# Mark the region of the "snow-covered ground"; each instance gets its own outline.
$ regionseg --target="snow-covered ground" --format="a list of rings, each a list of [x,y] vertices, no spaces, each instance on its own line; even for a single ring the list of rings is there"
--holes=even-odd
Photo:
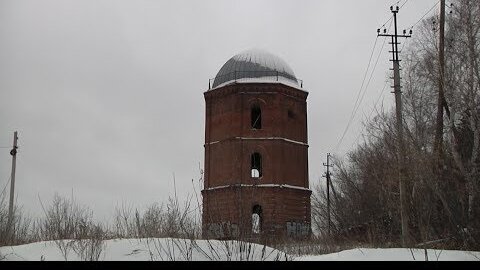
[[[283,260],[314,261],[426,261],[425,250],[421,249],[403,249],[399,248],[385,249],[358,248],[330,254],[302,256],[292,256],[272,248],[250,243],[235,241],[197,240],[193,241],[189,240],[169,238],[143,239],[117,239],[104,241],[98,260],[113,261],[132,261],[191,260],[198,261],[219,260],[223,261],[232,260],[236,261],[241,260],[259,261],[264,260]],[[66,260],[71,261],[82,260],[94,251],[100,249],[88,249],[95,246],[86,244],[82,250],[77,243],[71,241],[47,241],[23,245],[0,248],[0,259],[11,261],[19,260],[24,261],[61,261]],[[428,250],[427,256],[429,261],[480,261],[480,252],[440,250]]]
[[[428,258],[428,261],[480,261],[480,252],[463,251],[441,250],[427,249],[427,256],[425,256],[425,249],[411,249],[397,248],[383,249],[361,248],[356,249],[346,250],[341,252],[322,255],[296,257],[295,260],[314,261],[426,261]]]
[[[239,260],[260,261],[284,260],[291,257],[286,254],[275,249],[261,245],[237,241],[195,240],[168,238],[145,238],[143,239],[117,239],[104,241],[102,251],[98,259],[104,261],[174,261],[208,261],[212,260],[219,261],[241,261]],[[18,260],[25,261],[37,261],[41,260],[50,261],[75,261],[82,260],[82,254],[88,258],[91,250],[100,250],[94,248],[89,250],[88,248],[94,246],[86,244],[87,248],[82,250],[74,241],[66,240],[64,241],[46,241],[17,246],[5,247],[0,247],[0,256],[3,260],[12,261]]]

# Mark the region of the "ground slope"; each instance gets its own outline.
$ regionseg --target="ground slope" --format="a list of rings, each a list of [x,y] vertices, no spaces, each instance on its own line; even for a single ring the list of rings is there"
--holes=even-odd
[[[95,245],[87,241],[81,242],[68,240],[62,241],[47,241],[8,247],[0,247],[0,259],[8,261],[65,261],[87,260],[93,257],[103,261],[201,261],[219,260],[224,261],[265,261],[279,260],[312,261],[423,261],[427,260],[432,261],[480,261],[480,252],[441,250],[427,250],[427,256],[424,249],[407,249],[399,248],[383,249],[361,248],[346,250],[341,252],[322,255],[294,256],[286,254],[276,249],[256,244],[238,241],[196,240],[169,238],[145,238],[141,239],[116,239],[104,241],[101,246]]]

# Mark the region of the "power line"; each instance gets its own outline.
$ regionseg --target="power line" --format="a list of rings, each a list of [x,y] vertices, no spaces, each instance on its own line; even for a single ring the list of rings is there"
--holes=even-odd
[[[370,56],[369,63],[368,61],[367,69],[363,78],[361,86],[357,95],[356,100],[354,104],[354,110],[353,110],[349,121],[351,121],[354,116],[355,112],[355,109],[358,105],[358,103],[362,93],[362,89],[364,89],[365,82],[368,74],[369,68],[370,70],[370,65],[372,61],[374,54],[376,46],[378,39],[378,35],[375,41],[374,47]]]
[[[405,6],[405,4],[410,0],[406,0],[400,7],[400,9],[404,8],[402,7]]]
[[[358,99],[358,95],[354,107],[354,112],[353,112],[345,130],[341,137],[341,138],[335,147],[335,152],[339,147],[343,141],[345,136],[349,129],[355,116],[358,109],[358,108],[363,100],[363,95],[365,95],[366,90],[368,87],[369,83],[368,82],[366,86],[360,102],[361,103],[357,104]],[[440,2],[439,0],[435,5],[431,8],[414,24],[409,28],[407,29],[412,29],[428,15]],[[394,16],[392,15],[380,28],[384,28],[390,21],[390,25],[388,29],[389,30],[390,30]],[[400,9],[404,7],[409,1],[410,0],[405,0],[405,2],[398,8]],[[403,50],[406,44],[406,42],[401,45],[402,46],[401,50]],[[395,4],[397,5],[402,1],[400,0]],[[368,67],[366,72],[365,76],[368,73]],[[364,76],[364,80],[362,83],[362,87],[365,80]],[[358,135],[355,141],[355,143],[358,139]],[[369,60],[369,64],[370,66],[371,59]],[[372,77],[373,75],[373,70],[371,75]],[[378,58],[377,61],[378,63]]]
[[[335,147],[334,150],[336,151],[344,140],[345,136],[349,129],[364,98],[367,90],[379,61],[379,59],[382,53],[384,47],[386,43],[386,39],[384,39],[381,50],[379,52],[374,66],[371,72],[369,79],[365,88],[363,88],[366,77],[368,74],[368,67],[362,84],[362,85],[360,89],[359,96],[361,93],[361,98],[359,103],[355,102],[354,108],[352,114],[344,131],[339,141]],[[391,22],[389,28],[388,27],[389,31],[393,22]],[[370,66],[371,60],[371,59],[370,59],[369,64]],[[373,51],[371,57],[372,57],[374,53]],[[360,92],[362,92],[362,87],[363,89],[363,93]],[[358,101],[358,95],[357,97],[357,101]]]
[[[375,110],[380,99],[384,94],[384,91],[388,83],[387,81],[383,89],[377,99],[374,105],[374,106],[366,119],[369,121],[371,120],[371,116]],[[413,27],[432,11],[440,2],[438,2],[424,14],[419,21],[409,28],[407,29],[413,29]],[[360,132],[352,145],[352,146],[357,143],[359,138],[360,138],[361,133]],[[408,39],[406,39],[404,43],[402,45],[400,52],[405,48],[406,44],[408,41]],[[400,9],[406,4],[409,0],[406,0],[400,7]],[[400,1],[397,2],[397,3],[398,4]]]
[[[374,55],[376,46],[378,41],[378,35],[375,40],[374,46],[373,46],[369,61],[368,62],[367,68],[364,75],[360,89],[359,89],[352,113],[350,117],[346,127],[335,149],[337,149],[343,140],[348,130],[355,113],[355,109],[357,105],[359,99],[361,95],[363,87],[367,77],[369,69],[370,69],[370,65]]]
[[[409,29],[412,29],[426,17],[440,2],[439,0],[435,5],[426,12],[416,23],[412,25]]]
[[[368,74],[368,71],[370,67],[371,62],[374,54],[374,50],[376,47],[376,46],[378,39],[378,35],[377,38],[375,40],[374,48],[373,48],[368,64],[366,72],[362,81],[362,83],[357,96],[354,106],[354,109],[357,106],[362,90],[364,86],[365,81]],[[353,116],[353,111],[352,114]]]
[[[384,96],[385,92],[386,87],[387,89],[388,81],[386,81],[384,86],[382,90],[380,91],[379,95],[376,100],[372,109],[369,114],[366,118],[367,122],[371,121],[371,117],[374,111],[375,111],[380,100],[383,96]],[[362,134],[360,131],[356,138],[352,144],[352,146],[356,144],[356,142],[357,144],[359,139]]]
[[[377,107],[378,103],[383,95],[386,93],[384,92],[388,84],[388,82],[387,80],[383,88],[380,92],[379,95],[376,100],[372,109],[366,119],[367,122],[369,122],[373,113]],[[361,132],[357,135],[357,136],[352,145],[352,146],[357,143],[359,138],[360,138]],[[401,9],[406,5],[409,0],[406,0],[400,7],[399,9]],[[403,42],[402,47],[400,51],[402,51],[406,44],[408,40],[407,38],[404,43]],[[401,0],[397,1],[396,6],[400,2],[400,1]],[[394,16],[390,17],[393,18],[393,17]]]
[[[5,192],[6,188],[10,182],[11,181],[11,177],[10,176],[7,182],[2,190],[2,193],[1,191],[0,196],[3,196],[4,192]]]
[[[360,102],[358,102],[360,94],[364,85],[365,81],[372,58],[374,51],[372,51],[372,55],[370,56],[369,63],[367,69],[367,70],[363,79],[361,88],[354,105],[354,111],[353,111],[350,119],[346,129],[340,140],[340,141],[335,148],[336,151],[343,140],[351,124],[351,123],[355,117],[358,110],[360,106],[363,101],[365,95],[372,78],[380,57],[381,53],[382,52],[386,42],[385,38],[384,41],[382,45],[382,48],[379,53],[374,67],[371,74],[368,82],[363,91],[362,98],[361,96]],[[385,24],[386,25],[389,21],[390,23],[388,30],[390,30],[393,22],[391,20],[395,17],[392,15],[389,20],[385,23],[379,28],[384,28]],[[410,0],[405,0],[405,2],[401,5],[400,9],[401,8]],[[398,5],[401,1],[402,0],[398,0],[396,4],[394,5]],[[374,47],[374,49],[376,44],[378,40],[379,39],[376,39]]]
[[[379,28],[384,28],[390,21],[391,23],[391,21],[393,18],[393,16],[392,16]]]
[[[382,50],[379,52],[375,65],[375,67],[371,74],[368,82],[367,85],[364,90],[360,104],[357,106],[355,114],[358,110],[362,101],[363,101],[366,92],[366,88],[367,90],[369,86],[374,73],[376,67],[378,63],[383,49],[385,44],[386,44],[386,38],[385,38],[382,46]]]
[[[393,15],[380,27],[381,28],[383,28],[393,19]],[[403,6],[410,0],[406,0],[400,7],[400,9],[404,7]],[[397,6],[401,1],[402,0],[398,0],[395,5],[392,6]]]

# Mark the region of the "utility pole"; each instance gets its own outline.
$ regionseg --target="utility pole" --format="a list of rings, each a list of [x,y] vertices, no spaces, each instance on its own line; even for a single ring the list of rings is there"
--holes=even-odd
[[[7,236],[11,239],[10,237],[14,234],[13,225],[14,196],[15,178],[16,163],[17,145],[18,135],[17,137],[18,132],[16,130],[14,133],[13,147],[10,153],[12,156],[12,162],[11,179],[9,207],[7,228],[8,232]]]
[[[440,9],[439,44],[439,67],[438,90],[437,111],[437,115],[436,119],[437,123],[436,128],[434,148],[434,152],[437,156],[438,160],[438,164],[441,168],[441,162],[443,154],[443,130],[444,128],[443,115],[445,95],[444,91],[445,59],[445,0],[440,0]]]
[[[409,222],[409,218],[407,209],[408,205],[405,178],[405,148],[403,138],[403,129],[401,85],[400,72],[400,65],[398,45],[399,46],[398,37],[407,38],[411,37],[412,31],[411,29],[408,36],[406,30],[403,31],[403,35],[398,35],[397,20],[397,13],[400,11],[397,5],[395,9],[392,5],[390,9],[393,14],[395,33],[393,34],[386,34],[387,30],[385,28],[382,35],[380,29],[377,30],[378,36],[391,37],[392,53],[393,57],[392,62],[393,62],[394,82],[394,90],[396,106],[396,125],[397,131],[399,178],[400,202],[401,224],[401,229],[402,233],[401,238],[403,247],[407,247],[410,243],[408,226]]]
[[[330,171],[330,167],[333,167],[333,164],[330,164],[330,159],[331,155],[329,152],[327,155],[327,163],[323,163],[323,166],[326,166],[326,169],[327,171],[325,176],[327,181],[327,209],[328,229],[328,235],[331,235],[331,224],[330,205],[330,184],[331,180],[330,178],[331,174]]]

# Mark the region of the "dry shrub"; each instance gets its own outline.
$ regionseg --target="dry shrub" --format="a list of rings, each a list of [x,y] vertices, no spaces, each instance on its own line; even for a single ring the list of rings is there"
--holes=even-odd
[[[79,205],[74,199],[68,199],[55,194],[52,203],[48,209],[44,208],[45,218],[41,220],[40,229],[41,240],[54,240],[64,259],[67,260],[69,252],[72,250],[79,256],[81,260],[94,261],[98,260],[105,246],[103,240],[105,239],[106,233],[102,226],[93,222],[93,214],[91,210],[84,206]]]
[[[37,240],[36,228],[35,224],[30,217],[26,216],[25,215],[21,207],[14,206],[13,211],[12,228],[8,229],[8,206],[6,192],[2,192],[0,195],[0,246],[9,245],[16,245],[28,243]]]
[[[145,238],[149,237],[160,238],[164,237],[187,238],[194,238],[200,236],[200,227],[199,222],[194,219],[191,213],[198,209],[191,209],[191,199],[187,199],[182,208],[177,200],[170,197],[165,205],[156,203],[152,204],[142,213],[137,210],[133,211],[132,207],[126,206],[124,203],[120,208],[116,208],[114,220],[114,231],[112,235],[119,238]]]

